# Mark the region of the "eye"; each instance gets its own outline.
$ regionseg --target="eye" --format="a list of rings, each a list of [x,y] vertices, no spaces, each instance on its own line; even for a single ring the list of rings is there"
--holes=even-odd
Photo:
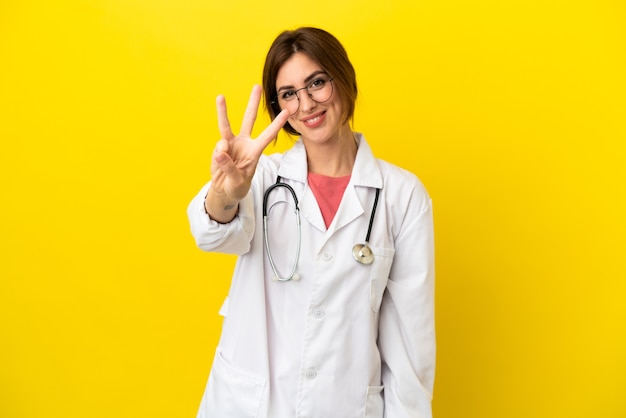
[[[280,94],[280,99],[283,100],[288,101],[293,99],[296,95],[296,94],[295,90],[286,90]]]
[[[309,84],[309,88],[313,90],[318,90],[324,87],[324,86],[327,81],[326,79],[322,78],[317,78],[319,79],[315,79]]]

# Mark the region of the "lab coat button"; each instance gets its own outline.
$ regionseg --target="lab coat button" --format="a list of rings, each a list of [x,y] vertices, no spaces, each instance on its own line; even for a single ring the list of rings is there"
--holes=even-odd
[[[306,369],[304,373],[306,378],[311,379],[309,380],[315,379],[315,378],[317,374],[316,370],[313,368],[308,368],[310,369]]]
[[[315,310],[314,308],[313,314],[315,318],[320,319],[324,317],[325,315],[325,310],[322,308],[316,308]]]
[[[330,261],[332,258],[332,254],[328,253],[323,253],[321,258],[322,258],[323,261]]]

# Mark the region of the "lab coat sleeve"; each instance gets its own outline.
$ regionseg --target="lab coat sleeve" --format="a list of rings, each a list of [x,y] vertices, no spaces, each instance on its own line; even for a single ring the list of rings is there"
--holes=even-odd
[[[206,212],[204,204],[205,197],[210,187],[209,181],[192,200],[189,205],[187,211],[191,232],[199,248],[205,251],[241,255],[249,251],[252,238],[254,234],[255,226],[253,194],[251,190],[239,204],[238,213],[232,221],[226,224],[221,224],[211,219]]]
[[[382,379],[384,387],[385,411],[385,418],[432,418],[432,394],[434,383],[435,359],[436,348],[434,318],[434,237],[432,213],[432,203],[426,192],[416,189],[411,196],[400,230],[395,242],[395,253],[394,260],[380,312],[379,345],[382,361]]]

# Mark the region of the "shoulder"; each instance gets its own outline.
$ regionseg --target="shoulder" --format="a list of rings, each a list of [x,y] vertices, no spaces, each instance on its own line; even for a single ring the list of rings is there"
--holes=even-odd
[[[376,157],[373,153],[363,134],[358,133],[357,138],[359,142],[359,150],[357,156],[357,171],[363,175],[363,184],[367,184],[371,185],[378,183],[377,187],[382,186],[382,193],[388,205],[396,209],[398,213],[405,211],[423,211],[429,207],[430,203],[430,197],[424,185],[415,173],[385,160]],[[369,179],[377,178],[374,182]]]
[[[425,186],[419,178],[413,172],[381,159],[377,159],[383,180],[383,193],[385,197],[386,205],[394,209],[393,211],[398,214],[403,213],[404,215],[413,214],[421,214],[428,211],[431,207],[432,203],[431,198]]]
[[[358,173],[366,173],[365,178],[372,178],[368,174],[378,168],[383,182],[383,188],[398,189],[405,189],[410,188],[420,193],[426,193],[425,187],[416,175],[410,171],[385,160],[376,157],[366,140],[363,134],[357,132],[356,137],[359,143],[359,147],[356,164]],[[365,181],[365,183],[372,183]]]
[[[413,172],[381,159],[376,159],[378,165],[380,169],[384,182],[384,186],[393,190],[398,189],[406,191],[410,190],[411,192],[427,196],[428,194],[426,188],[420,179]]]

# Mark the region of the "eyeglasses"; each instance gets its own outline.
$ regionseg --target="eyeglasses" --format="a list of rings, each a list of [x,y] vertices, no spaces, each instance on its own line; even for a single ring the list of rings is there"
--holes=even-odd
[[[298,93],[303,90],[306,90],[310,98],[317,103],[323,103],[329,100],[333,93],[333,79],[326,75],[320,75],[307,84],[305,87],[298,89],[290,89],[281,91],[275,98],[274,103],[277,103],[281,110],[286,109],[289,111],[290,115],[294,115],[299,110],[300,100]]]

